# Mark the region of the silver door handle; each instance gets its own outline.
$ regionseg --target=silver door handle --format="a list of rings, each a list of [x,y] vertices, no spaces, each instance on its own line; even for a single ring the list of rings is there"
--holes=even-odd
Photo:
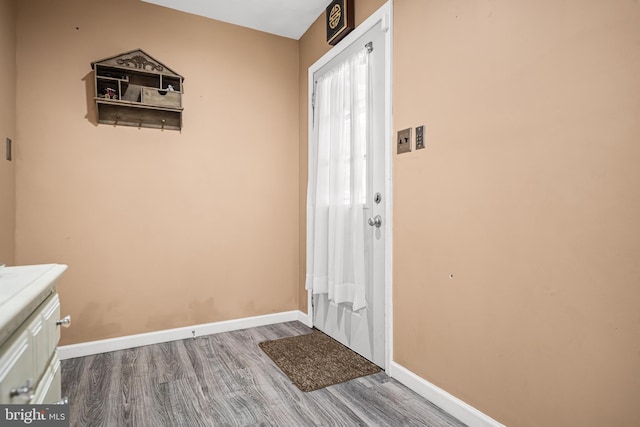
[[[375,217],[371,218],[368,219],[368,223],[370,226],[374,226],[377,228],[381,227],[382,221],[382,219],[380,215],[376,215]]]

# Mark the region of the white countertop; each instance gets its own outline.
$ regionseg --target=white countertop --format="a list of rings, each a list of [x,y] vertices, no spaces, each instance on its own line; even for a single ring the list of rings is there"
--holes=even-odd
[[[0,346],[13,333],[22,322],[27,319],[33,310],[53,292],[55,286],[55,282],[62,273],[67,269],[67,265],[57,264],[41,264],[0,268]]]

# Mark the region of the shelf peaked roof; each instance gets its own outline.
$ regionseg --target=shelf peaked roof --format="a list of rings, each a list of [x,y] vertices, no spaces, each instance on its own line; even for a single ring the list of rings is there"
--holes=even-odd
[[[157,74],[161,74],[165,76],[170,76],[177,77],[184,80],[184,77],[175,72],[165,65],[140,49],[136,49],[131,51],[123,53],[96,61],[92,62],[91,66],[93,70],[96,65],[105,66],[130,70],[137,70]]]

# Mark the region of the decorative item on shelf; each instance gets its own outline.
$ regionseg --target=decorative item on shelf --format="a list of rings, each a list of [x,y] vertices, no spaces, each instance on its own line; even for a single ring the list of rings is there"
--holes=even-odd
[[[116,92],[116,90],[112,88],[107,88],[105,89],[104,98],[107,99],[118,99]]]
[[[184,78],[140,49],[137,49],[91,63],[95,78],[95,92],[94,97],[97,109],[98,123],[161,129],[182,130],[182,91]]]
[[[327,41],[331,46],[335,45],[341,40],[350,32],[355,28],[354,1],[352,0],[333,0],[326,9],[326,21]]]

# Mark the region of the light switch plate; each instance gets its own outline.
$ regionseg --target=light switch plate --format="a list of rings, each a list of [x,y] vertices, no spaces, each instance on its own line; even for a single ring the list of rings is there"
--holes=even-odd
[[[412,129],[409,128],[398,131],[397,136],[397,154],[408,153],[406,152],[411,152],[411,135]]]
[[[416,127],[416,150],[425,148],[424,135],[424,125],[423,125]]]

